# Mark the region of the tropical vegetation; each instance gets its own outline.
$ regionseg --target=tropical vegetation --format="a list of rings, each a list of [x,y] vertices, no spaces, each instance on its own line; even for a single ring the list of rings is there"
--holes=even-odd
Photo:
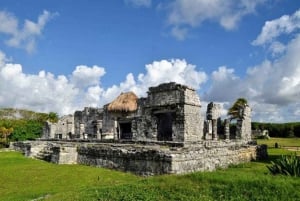
[[[52,112],[48,113],[39,113],[28,110],[15,109],[11,108],[4,108],[0,110],[0,146],[7,146],[9,141],[15,141],[30,140],[35,139],[40,137],[42,133],[43,127],[46,121],[54,122],[58,122],[58,117],[57,113]]]
[[[246,104],[247,106],[248,101],[244,98],[238,98],[234,103],[228,110],[228,115],[230,118],[230,120],[237,119],[241,118],[240,109],[244,107]]]
[[[268,130],[269,134],[269,136],[274,137],[300,137],[300,122],[279,123],[268,123],[252,122],[252,129],[255,130]]]

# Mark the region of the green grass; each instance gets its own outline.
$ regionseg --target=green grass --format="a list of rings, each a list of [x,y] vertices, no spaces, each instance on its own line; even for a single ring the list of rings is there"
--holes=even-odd
[[[300,138],[272,138],[268,139],[258,139],[257,142],[259,144],[266,144],[268,147],[268,151],[269,155],[285,155],[290,154],[296,152],[296,154],[300,156]],[[279,147],[280,148],[275,148],[275,143],[278,143]],[[294,150],[290,149],[289,148],[289,147],[293,147]]]
[[[271,175],[266,167],[270,163],[267,161],[254,162],[231,166],[229,169],[220,169],[214,172],[199,172],[183,175],[171,175],[157,176],[145,178],[136,176],[132,174],[99,168],[76,165],[57,165],[37,160],[26,158],[20,154],[15,152],[0,152],[0,200],[16,200],[16,201],[40,199],[39,200],[63,201],[90,200],[100,201],[131,200],[186,200],[191,201],[195,200],[212,201],[228,201],[259,200],[263,201],[300,200],[300,179],[292,177]],[[283,149],[272,149],[268,150],[271,158],[275,158],[287,151]]]
[[[279,146],[284,147],[294,147],[292,146],[300,147],[300,138],[273,138],[273,137],[269,139],[259,139],[257,140],[258,144],[265,144],[269,146],[267,147],[274,147],[276,142],[277,142]]]
[[[29,200],[45,196],[50,197],[57,194],[64,196],[68,194],[74,194],[74,196],[88,188],[95,186],[103,187],[106,186],[112,186],[134,182],[141,179],[134,175],[110,170],[77,165],[57,165],[41,161],[23,157],[20,153],[14,152],[0,152],[0,200]]]

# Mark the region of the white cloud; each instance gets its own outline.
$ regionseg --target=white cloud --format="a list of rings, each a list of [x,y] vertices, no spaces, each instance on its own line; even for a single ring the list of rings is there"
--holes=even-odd
[[[141,85],[146,87],[155,86],[161,83],[168,82],[175,82],[183,84],[188,85],[196,89],[199,89],[201,84],[202,84],[207,80],[207,76],[204,72],[196,70],[196,66],[189,64],[184,60],[176,59],[168,60],[155,61],[151,64],[146,64],[146,74],[139,74],[138,79]]]
[[[152,2],[152,0],[125,0],[125,3],[130,4],[136,7],[150,7]]]
[[[19,27],[19,23],[17,18],[12,14],[5,11],[0,11],[0,33],[6,34],[10,37],[9,39],[5,41],[8,46],[18,48],[22,48],[26,50],[29,54],[35,50],[37,36],[38,37],[41,35],[44,28],[47,22],[52,18],[58,14],[56,13],[51,13],[47,11],[43,11],[43,12],[38,18],[37,22],[34,22],[29,20],[25,20],[23,27]]]
[[[227,1],[219,0],[177,0],[167,5],[168,9],[169,7],[168,21],[171,26],[173,26],[172,31],[172,35],[178,39],[182,40],[184,35],[177,31],[187,30],[181,28],[184,26],[196,27],[200,25],[205,21],[210,21],[219,23],[222,27],[228,30],[231,30],[236,28],[239,22],[244,16],[255,12],[256,7],[261,4],[265,2],[265,0],[242,0],[238,1],[234,0],[225,0]]]
[[[277,56],[279,54],[285,53],[284,52],[286,48],[285,45],[280,42],[276,41],[275,41],[273,42],[272,42],[269,48],[269,50],[272,54],[272,56]]]
[[[269,43],[273,41],[278,37],[283,34],[289,34],[299,29],[300,27],[300,10],[298,10],[292,15],[284,15],[281,17],[277,19],[269,21],[266,21],[265,24],[262,29],[260,34],[257,37],[252,43],[254,45],[263,45],[267,43]]]
[[[3,107],[10,107],[23,108],[46,112],[53,111],[62,114],[72,113],[76,110],[81,109],[86,106],[99,107],[110,102],[122,92],[133,91],[140,96],[145,96],[149,86],[155,86],[161,83],[174,81],[191,86],[199,90],[201,84],[206,81],[206,73],[196,70],[194,65],[189,64],[184,60],[169,60],[156,61],[151,64],[146,65],[146,73],[138,75],[137,81],[132,73],[129,73],[124,81],[117,85],[114,85],[106,89],[101,86],[101,79],[105,74],[105,69],[95,65],[91,67],[82,65],[75,68],[71,75],[67,76],[61,75],[56,76],[49,72],[41,71],[37,74],[24,74],[21,64],[7,63],[6,55],[0,52],[0,105]]]
[[[149,87],[158,85],[162,83],[171,82],[175,82],[187,85],[192,87],[196,89],[200,89],[201,84],[207,81],[207,76],[204,72],[196,70],[196,66],[189,64],[184,60],[176,59],[167,60],[155,61],[152,63],[146,65],[146,73],[144,74],[142,73],[137,76],[137,79],[134,78],[133,74],[128,74],[125,81],[120,83],[119,85],[114,85],[106,90],[103,95],[103,99],[108,103],[122,92],[127,91],[131,91],[135,92],[139,96],[146,96],[146,93]]]
[[[71,79],[72,83],[74,83],[75,86],[79,88],[84,88],[91,85],[98,85],[100,81],[98,77],[102,77],[105,73],[105,69],[96,65],[92,66],[94,67],[90,67],[83,65],[79,65],[81,66],[77,66],[75,70],[73,71]]]
[[[235,73],[233,69],[224,66],[215,71],[211,75],[211,85],[207,92],[204,95],[204,101],[230,102],[231,102],[240,97],[246,98],[250,103],[253,109],[253,119],[260,121],[271,121],[275,122],[290,121],[299,121],[299,116],[297,111],[299,111],[300,89],[300,59],[299,55],[300,49],[300,34],[297,34],[285,47],[285,51],[280,56],[275,58],[273,61],[267,60],[256,66],[248,68],[246,76],[243,78],[238,77]]]
[[[16,33],[16,32],[18,28],[18,20],[10,13],[4,11],[0,11],[0,32],[8,34],[12,34]]]
[[[211,86],[204,96],[204,100],[209,101],[214,101],[221,102],[232,101],[240,96],[241,92],[241,88],[240,84],[241,82],[240,78],[236,75],[234,73],[234,69],[226,67],[227,66],[221,66],[217,70],[212,72],[211,77]]]
[[[45,112],[54,111],[63,114],[73,113],[77,109],[81,109],[85,106],[100,106],[101,101],[100,100],[103,90],[100,85],[100,80],[104,73],[104,68],[96,66],[91,67],[85,66],[78,66],[69,78],[63,75],[56,76],[49,72],[41,71],[37,74],[24,74],[21,64],[7,63],[6,60],[7,60],[4,54],[0,52],[0,105],[3,107],[8,107],[25,108]],[[85,75],[89,79],[84,79],[77,74]]]

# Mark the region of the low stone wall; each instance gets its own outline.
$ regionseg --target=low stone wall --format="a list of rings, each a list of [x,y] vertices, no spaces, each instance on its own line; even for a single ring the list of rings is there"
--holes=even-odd
[[[199,171],[212,171],[218,168],[225,168],[232,164],[236,164],[244,162],[248,162],[257,158],[256,146],[244,144],[240,142],[224,141],[207,141],[203,143],[196,146],[190,147],[185,150],[179,150],[175,153],[171,153],[172,159],[172,169],[170,173],[179,174],[190,172]]]
[[[77,164],[77,158],[78,154],[77,149],[77,145],[75,144],[58,144],[58,145],[53,147],[52,149],[51,160],[52,163],[61,164]]]
[[[61,164],[81,164],[114,169],[133,173],[146,176],[150,175],[169,174],[179,174],[197,171],[212,171],[218,168],[224,168],[231,164],[236,164],[267,157],[266,146],[251,145],[245,142],[241,141],[226,140],[222,141],[212,141],[204,141],[196,143],[186,144],[183,146],[167,146],[159,145],[131,144],[97,143],[60,142],[47,142],[43,141],[27,142],[21,142],[15,143],[11,146],[16,150],[22,151],[27,156],[33,156],[29,154],[36,146],[43,152],[42,146],[48,146],[47,150],[51,147],[51,151],[46,154],[50,154],[51,162]]]
[[[135,145],[107,145],[101,144],[103,145],[82,146],[78,147],[78,163],[82,164],[108,168],[132,172],[136,174],[143,175],[166,174],[171,172],[172,159],[171,155],[155,146],[151,147],[143,147]]]

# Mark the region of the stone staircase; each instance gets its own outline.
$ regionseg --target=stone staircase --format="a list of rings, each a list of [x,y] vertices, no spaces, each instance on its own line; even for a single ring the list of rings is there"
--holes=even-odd
[[[35,158],[37,159],[46,161],[51,162],[51,159],[53,152],[52,150],[53,144],[49,143],[43,143],[35,146],[31,146],[30,155],[30,157]]]

